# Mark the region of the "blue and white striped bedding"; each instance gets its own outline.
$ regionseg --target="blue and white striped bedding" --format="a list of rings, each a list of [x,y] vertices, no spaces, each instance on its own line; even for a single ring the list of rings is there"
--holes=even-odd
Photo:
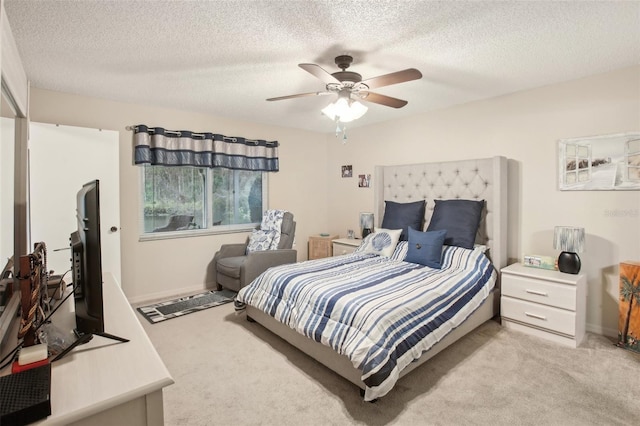
[[[297,263],[270,268],[237,294],[237,305],[248,304],[261,310],[300,333],[331,348],[349,358],[355,367],[362,371],[362,379],[366,386],[365,401],[383,396],[391,390],[403,369],[459,325],[480,306],[494,287],[497,275],[489,260],[480,249],[470,250],[446,245],[443,251],[443,268],[439,270],[399,260],[366,253],[358,253]]]

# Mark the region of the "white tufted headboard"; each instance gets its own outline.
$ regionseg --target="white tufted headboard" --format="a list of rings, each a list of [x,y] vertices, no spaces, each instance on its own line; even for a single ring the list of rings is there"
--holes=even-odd
[[[493,158],[391,166],[376,166],[374,178],[375,196],[375,223],[378,227],[382,222],[386,200],[402,203],[427,200],[425,215],[425,230],[429,223],[435,203],[435,199],[458,199],[485,200],[486,204],[476,239],[476,243],[486,245],[489,249],[488,253],[498,271],[507,264],[507,159],[499,155]]]

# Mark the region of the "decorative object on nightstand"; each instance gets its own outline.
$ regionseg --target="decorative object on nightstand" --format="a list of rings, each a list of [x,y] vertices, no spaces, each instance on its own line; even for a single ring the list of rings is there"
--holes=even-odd
[[[333,252],[333,256],[337,256],[349,254],[353,253],[360,245],[363,241],[361,239],[347,238],[340,238],[332,241],[333,249],[332,247]]]
[[[332,247],[332,240],[339,238],[339,235],[319,234],[321,235],[310,236],[308,243],[308,259],[310,260],[329,257],[333,256]]]
[[[373,232],[374,226],[374,214],[369,212],[360,213],[360,221],[361,235],[363,239],[368,235]]]
[[[556,271],[527,267],[518,263],[509,266],[501,270],[501,312],[502,323],[504,327],[527,333],[575,348],[580,345],[585,333],[586,323],[586,274],[568,274]]]
[[[539,268],[551,270],[556,270],[556,261],[553,257],[549,256],[537,255],[523,255],[523,265],[526,266]]]
[[[577,253],[583,252],[585,247],[585,233],[584,228],[564,226],[556,226],[554,232],[554,248],[562,251],[558,258],[558,270],[565,273],[574,274],[578,274],[581,268],[581,262]]]
[[[620,275],[619,292],[619,310],[618,341],[617,346],[637,352],[640,352],[640,262],[626,261],[619,264]]]

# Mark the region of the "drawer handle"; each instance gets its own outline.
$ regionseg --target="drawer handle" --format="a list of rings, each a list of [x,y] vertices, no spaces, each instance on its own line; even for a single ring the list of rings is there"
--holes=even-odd
[[[540,291],[534,290],[525,289],[526,293],[543,296],[548,296],[548,293]]]
[[[541,315],[530,313],[525,311],[525,314],[526,316],[538,319],[545,320],[546,322],[547,318],[546,317]]]

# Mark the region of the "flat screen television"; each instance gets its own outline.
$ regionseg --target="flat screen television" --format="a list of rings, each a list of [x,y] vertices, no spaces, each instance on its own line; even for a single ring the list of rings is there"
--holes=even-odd
[[[70,240],[72,254],[71,262],[75,309],[76,327],[74,331],[78,339],[57,356],[54,361],[60,359],[76,346],[89,341],[95,335],[124,342],[129,340],[105,332],[103,297],[102,262],[100,224],[100,187],[99,180],[94,180],[83,185],[77,194],[77,230],[71,233]]]
[[[104,333],[104,326],[102,280],[102,260],[101,253],[100,220],[99,181],[95,180],[84,185],[77,195],[77,230],[71,233],[70,240],[72,255],[72,270],[75,292],[74,296],[75,302],[76,330],[77,334],[96,333]]]

